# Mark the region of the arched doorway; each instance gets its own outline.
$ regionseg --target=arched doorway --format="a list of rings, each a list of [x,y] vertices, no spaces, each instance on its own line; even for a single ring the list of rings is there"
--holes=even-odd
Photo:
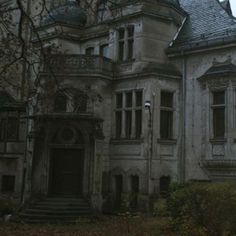
[[[72,196],[76,197],[78,196],[82,196],[83,192],[83,188],[84,168],[85,155],[84,142],[82,134],[74,127],[67,126],[59,130],[55,135],[53,140],[54,144],[50,151],[50,164],[49,187],[49,196]]]

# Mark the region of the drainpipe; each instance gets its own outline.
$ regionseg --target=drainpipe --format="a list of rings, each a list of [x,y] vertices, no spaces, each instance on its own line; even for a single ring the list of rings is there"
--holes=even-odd
[[[183,75],[182,82],[182,104],[181,129],[182,136],[181,145],[181,151],[179,167],[179,176],[180,183],[184,183],[185,181],[185,177],[186,165],[185,161],[186,155],[186,90],[187,77],[186,74],[186,57],[183,51],[182,52],[182,57],[183,55],[182,62],[182,71]]]
[[[28,140],[28,135],[29,129],[28,131],[29,121],[28,119],[29,115],[28,103],[27,101],[26,108],[26,124],[25,143],[25,148],[24,152],[23,169],[22,179],[21,196],[21,206],[23,206],[25,202],[25,189],[26,183],[27,177],[26,179],[27,171],[27,155],[28,143],[27,138]],[[23,63],[22,78],[22,83],[25,87],[25,82],[29,75],[26,69],[26,62]],[[30,36],[29,30],[30,32],[29,26],[30,25],[26,24],[25,33],[26,46],[29,42],[29,34]],[[28,0],[27,2],[26,11],[29,16],[31,12],[31,0]],[[21,98],[19,99],[23,100],[23,92],[21,89],[21,95],[20,93]],[[26,50],[27,52],[27,47]]]

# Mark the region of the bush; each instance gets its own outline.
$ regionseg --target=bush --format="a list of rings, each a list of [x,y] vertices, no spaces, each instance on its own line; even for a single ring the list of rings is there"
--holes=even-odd
[[[168,200],[168,211],[173,220],[174,227],[178,230],[183,231],[181,235],[185,235],[183,232],[186,232],[186,235],[224,235],[231,235],[232,233],[236,233],[236,226],[235,222],[236,218],[236,184],[230,183],[193,183],[195,184],[190,184],[182,188],[175,190],[170,196]],[[194,234],[193,230],[194,230],[198,233]]]

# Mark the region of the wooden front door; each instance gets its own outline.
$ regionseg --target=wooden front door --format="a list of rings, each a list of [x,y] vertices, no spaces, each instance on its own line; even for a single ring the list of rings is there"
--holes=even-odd
[[[54,149],[52,151],[50,167],[51,171],[50,178],[50,194],[52,195],[73,196],[77,196],[82,194],[83,188],[83,180],[84,158],[84,151],[79,149],[72,150],[68,149]]]

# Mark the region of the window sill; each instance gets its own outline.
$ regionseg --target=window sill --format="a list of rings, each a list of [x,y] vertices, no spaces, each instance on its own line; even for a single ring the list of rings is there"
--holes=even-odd
[[[140,144],[144,141],[143,140],[142,138],[138,139],[111,139],[110,143],[113,144]]]
[[[129,59],[131,60],[127,60],[121,61],[123,60],[118,60],[117,63],[118,64],[122,66],[123,65],[131,64],[136,61],[134,60],[136,59]]]
[[[164,144],[173,145],[177,143],[177,140],[175,139],[157,139],[157,142],[161,144]]]
[[[208,140],[211,142],[209,143],[216,144],[223,144],[227,142],[227,139],[225,138],[215,138]]]

